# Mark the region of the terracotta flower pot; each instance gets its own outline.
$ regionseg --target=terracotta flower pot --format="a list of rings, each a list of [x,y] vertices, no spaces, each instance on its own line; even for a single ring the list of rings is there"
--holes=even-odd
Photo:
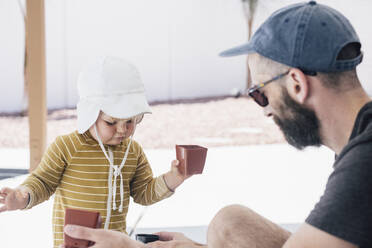
[[[189,176],[187,175],[201,174],[203,171],[206,159],[207,152],[207,148],[196,145],[176,145],[176,157],[177,159],[180,163],[180,170],[183,174]]]
[[[65,225],[70,224],[78,225],[93,228],[100,228],[101,224],[100,212],[95,212],[83,210],[67,208],[65,212]],[[65,234],[64,235],[64,242],[65,248],[83,248],[88,247],[94,245],[94,242],[86,240],[78,239],[73,238]]]

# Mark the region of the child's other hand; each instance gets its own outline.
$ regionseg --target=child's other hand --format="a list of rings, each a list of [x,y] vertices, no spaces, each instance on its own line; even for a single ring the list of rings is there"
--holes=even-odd
[[[192,175],[185,176],[184,173],[181,172],[180,168],[180,164],[178,160],[173,160],[171,164],[171,173],[175,175],[173,176],[177,178],[181,181],[182,179],[182,182],[186,179],[190,177]]]
[[[0,190],[0,204],[3,204],[0,208],[0,212],[15,210],[22,209],[26,207],[28,203],[29,199],[29,195],[27,191],[21,188],[18,188],[14,189],[5,187]]]
[[[177,160],[173,160],[171,164],[171,169],[168,173],[164,174],[164,179],[169,189],[173,191],[181,184],[183,183],[185,179],[189,178],[191,176],[186,176],[182,173],[181,173],[179,165],[180,165],[179,161]]]

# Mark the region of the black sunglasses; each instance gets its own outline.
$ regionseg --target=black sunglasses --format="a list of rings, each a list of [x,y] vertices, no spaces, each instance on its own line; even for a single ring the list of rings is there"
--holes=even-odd
[[[288,71],[277,76],[276,76],[269,80],[262,83],[260,83],[246,90],[246,94],[253,98],[256,103],[263,107],[267,106],[269,102],[268,101],[267,97],[260,91],[258,90],[265,86],[269,83],[279,79],[283,77],[289,73],[289,69]]]

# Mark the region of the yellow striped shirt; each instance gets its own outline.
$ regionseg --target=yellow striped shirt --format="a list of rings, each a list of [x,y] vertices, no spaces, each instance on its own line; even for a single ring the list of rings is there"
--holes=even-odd
[[[108,183],[109,163],[97,142],[88,131],[81,135],[76,131],[70,134],[58,137],[48,148],[36,170],[21,184],[31,190],[30,202],[26,210],[48,199],[55,192],[55,197],[53,211],[53,223],[54,247],[59,247],[63,240],[64,213],[66,208],[74,208],[100,212],[104,224],[106,219],[107,200],[109,192]],[[129,152],[128,157],[122,171],[124,187],[123,213],[112,209],[109,228],[126,233],[126,218],[129,202],[129,195],[133,197],[134,201],[143,205],[150,205],[168,197],[173,193],[168,189],[162,176],[153,179],[152,170],[140,145],[133,140]],[[130,139],[126,139],[120,145],[112,146],[104,145],[106,150],[110,148],[113,152],[115,165],[120,165]],[[120,180],[117,181],[116,205],[120,206]]]

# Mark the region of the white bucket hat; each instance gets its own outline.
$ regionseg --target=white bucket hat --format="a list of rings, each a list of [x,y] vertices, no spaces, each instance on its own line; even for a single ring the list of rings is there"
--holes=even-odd
[[[89,129],[96,121],[101,111],[110,116],[116,118],[130,118],[140,114],[151,113],[145,94],[145,90],[138,71],[131,63],[121,58],[105,56],[100,58],[89,64],[83,69],[78,78],[78,90],[80,98],[77,107],[77,118],[78,132],[83,133]]]

